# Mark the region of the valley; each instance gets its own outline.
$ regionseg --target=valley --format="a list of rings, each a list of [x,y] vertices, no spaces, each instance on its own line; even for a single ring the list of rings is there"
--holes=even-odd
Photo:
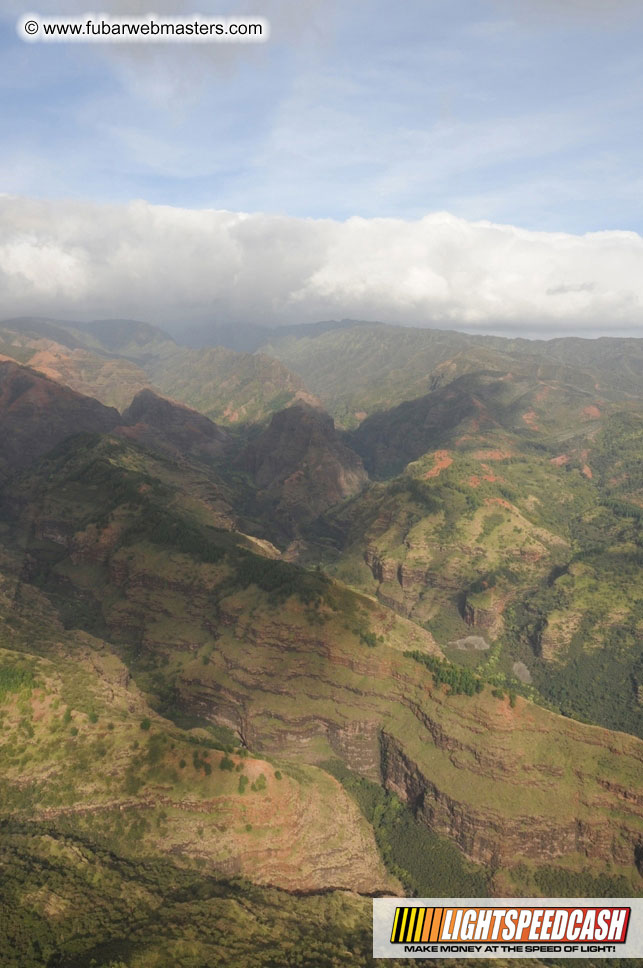
[[[273,330],[262,344],[257,331],[236,332],[237,345],[194,348],[147,324],[117,321],[73,325],[53,320],[27,319],[0,323],[0,782],[10,936],[16,967],[126,963],[134,968],[161,968],[164,944],[178,966],[259,965],[370,965],[369,898],[376,895],[637,896],[643,891],[643,535],[643,395],[640,340],[534,342],[350,322]],[[257,931],[266,941],[259,961]]]

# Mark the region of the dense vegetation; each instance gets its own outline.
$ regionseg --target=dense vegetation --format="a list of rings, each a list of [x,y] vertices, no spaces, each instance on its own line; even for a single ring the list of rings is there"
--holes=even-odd
[[[471,696],[483,689],[483,681],[469,669],[463,666],[459,666],[440,658],[415,651],[409,651],[404,654],[427,667],[431,672],[436,685],[446,685],[451,694],[463,694]]]
[[[372,824],[379,850],[388,868],[401,881],[408,895],[422,897],[482,897],[487,895],[489,888],[489,873],[481,867],[466,860],[454,844],[433,832],[404,805],[394,793],[385,790],[379,785],[350,771],[339,759],[323,763],[324,768],[338,779],[356,801],[367,820]]]
[[[643,621],[643,592],[640,578],[643,567],[642,537],[638,521],[628,516],[624,522],[614,518],[613,509],[600,507],[593,521],[580,521],[573,526],[578,549],[562,567],[553,569],[547,582],[523,599],[517,599],[506,611],[506,636],[509,644],[525,644],[532,653],[533,682],[542,696],[566,715],[643,736],[643,708],[640,699],[643,682],[643,641],[639,632]],[[556,662],[543,661],[543,642],[552,637],[549,626],[566,618],[574,624],[561,643]]]
[[[7,694],[18,692],[23,689],[29,690],[33,688],[35,682],[33,670],[24,664],[6,663],[0,665],[0,702],[4,699]]]
[[[625,877],[602,874],[595,875],[588,872],[576,872],[550,866],[538,868],[534,873],[534,879],[543,896],[558,897],[624,897],[631,896],[632,885]]]
[[[243,880],[224,880],[159,859],[134,860],[76,835],[71,824],[67,829],[44,824],[3,821],[2,828],[0,919],[3,968],[119,968],[123,965],[141,968],[228,968],[233,964],[242,968],[343,968],[352,965],[372,965],[369,902],[339,893],[300,899],[278,890],[261,888]],[[26,891],[34,900],[24,902]]]
[[[301,602],[307,605],[319,605],[325,598],[330,587],[330,580],[319,571],[309,572],[301,568],[279,560],[273,560],[249,554],[240,553],[237,559],[235,571],[236,582],[242,589],[254,584],[267,593],[272,604],[283,602],[293,595],[299,598]]]
[[[202,562],[216,563],[224,557],[225,551],[216,540],[216,531],[200,529],[187,520],[158,506],[148,505],[137,513],[135,520],[123,537],[123,544],[134,543],[138,540],[147,540],[164,548],[171,549],[193,557]]]

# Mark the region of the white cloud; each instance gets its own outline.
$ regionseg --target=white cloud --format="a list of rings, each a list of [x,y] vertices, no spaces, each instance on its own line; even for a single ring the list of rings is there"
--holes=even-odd
[[[432,213],[419,220],[350,218],[346,221],[175,208],[138,201],[123,206],[4,197],[0,197],[0,317],[37,314],[62,318],[135,317],[177,327],[210,318],[275,324],[347,317],[530,335],[625,333],[643,336],[643,237],[633,232],[608,231],[579,235],[530,231],[486,221],[472,222],[447,213]]]

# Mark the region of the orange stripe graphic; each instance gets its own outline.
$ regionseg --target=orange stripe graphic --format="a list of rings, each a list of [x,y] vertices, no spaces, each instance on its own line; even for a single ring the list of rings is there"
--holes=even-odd
[[[438,941],[441,935],[442,926],[446,909],[442,908],[435,909],[434,917],[434,921],[429,941],[434,942]]]
[[[424,925],[424,929],[422,933],[421,940],[422,943],[426,943],[429,939],[429,935],[434,915],[435,908],[427,908],[425,918]]]

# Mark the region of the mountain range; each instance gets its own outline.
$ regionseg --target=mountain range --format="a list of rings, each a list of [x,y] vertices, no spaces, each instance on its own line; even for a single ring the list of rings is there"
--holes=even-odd
[[[126,319],[79,324],[31,317],[0,322],[0,813],[7,966],[310,966],[369,965],[371,896],[635,896],[643,894],[643,339],[529,341],[346,320],[268,330],[214,325],[184,336]]]

